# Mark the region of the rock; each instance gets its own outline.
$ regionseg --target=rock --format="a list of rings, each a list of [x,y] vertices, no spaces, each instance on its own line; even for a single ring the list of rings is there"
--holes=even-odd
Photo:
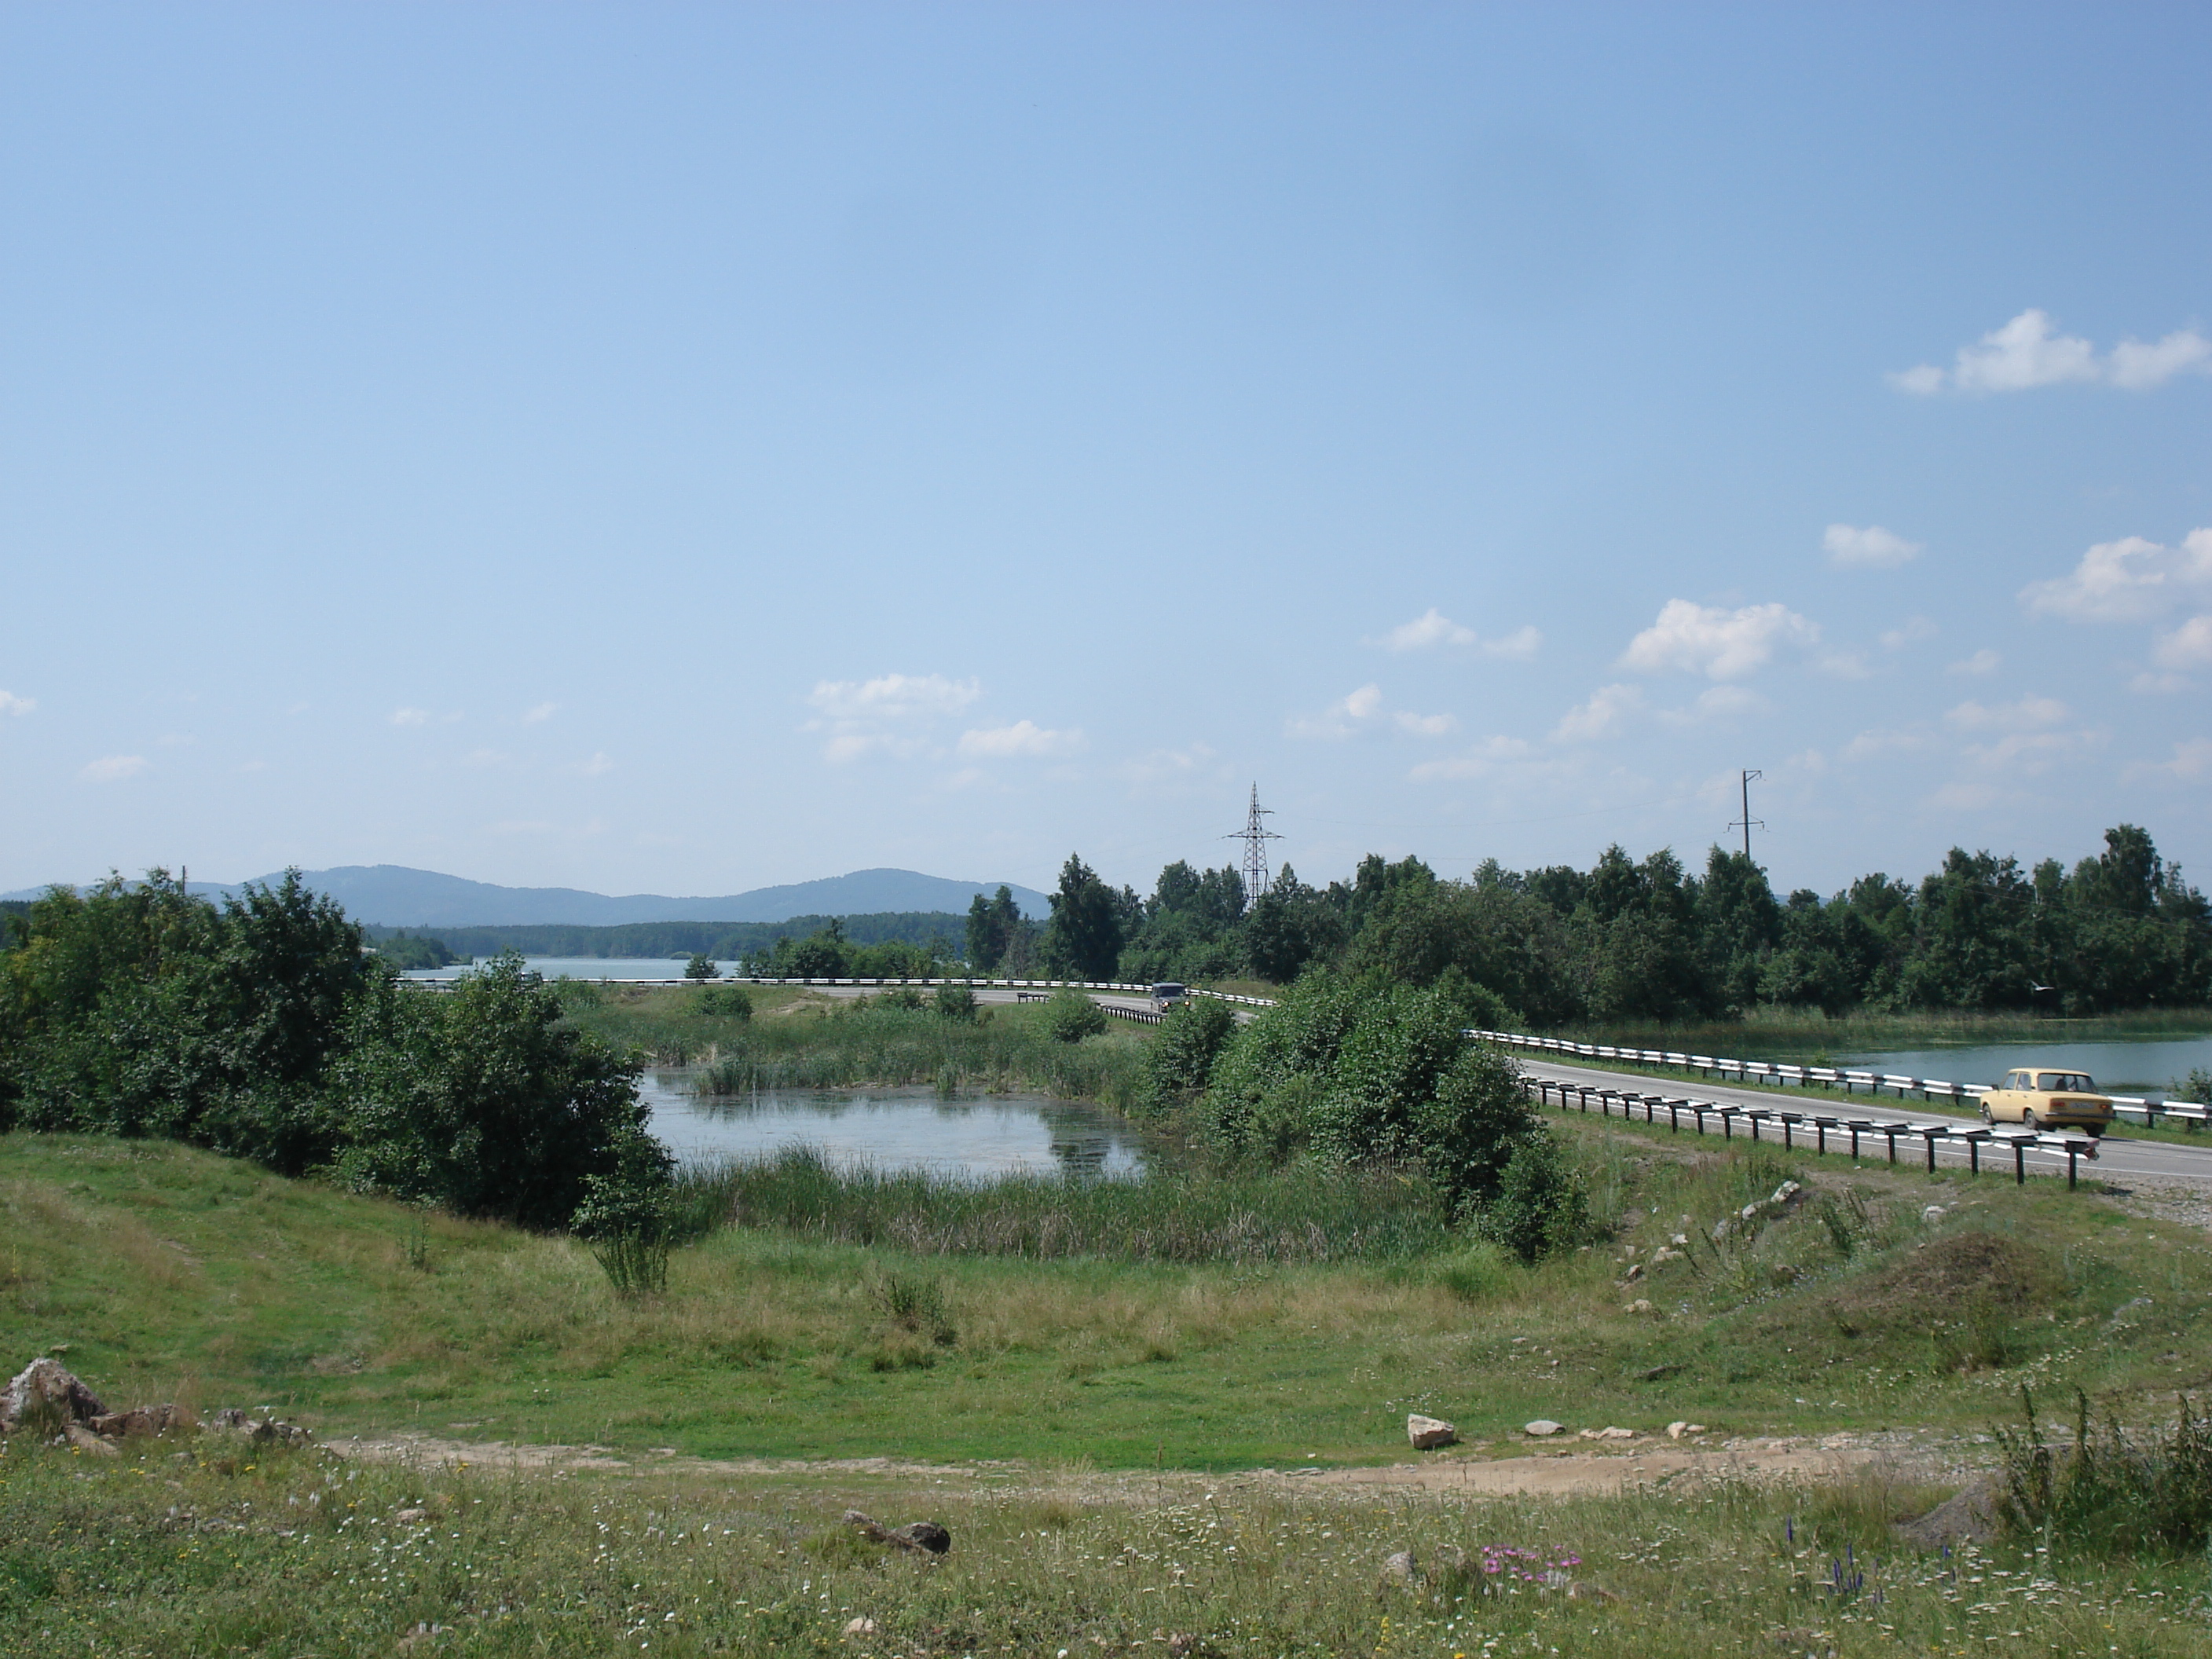
[[[861,1616],[849,1620],[843,1628],[843,1634],[848,1637],[876,1634],[878,1627],[872,1618]]]
[[[1562,1432],[1564,1425],[1553,1420],[1539,1419],[1525,1424],[1523,1432],[1532,1437],[1549,1437]]]
[[[1777,1205],[1786,1206],[1802,1191],[1800,1183],[1791,1180],[1785,1182],[1775,1190],[1771,1201]]]
[[[848,1509],[842,1518],[871,1541],[888,1544],[915,1552],[941,1557],[950,1550],[950,1535],[945,1528],[931,1522],[920,1522],[886,1530],[864,1512]]]
[[[427,1518],[427,1510],[421,1507],[407,1507],[396,1511],[393,1517],[395,1522],[404,1524],[411,1524],[422,1522]]]
[[[1745,1205],[1739,1213],[1739,1218],[1745,1223],[1753,1222],[1759,1218],[1760,1206],[1756,1203]]]
[[[51,1421],[54,1432],[70,1424],[86,1423],[106,1413],[105,1405],[76,1377],[52,1358],[43,1356],[33,1360],[0,1392],[0,1433],[14,1432],[28,1415],[34,1422]]]
[[[1650,1257],[1650,1265],[1655,1268],[1670,1262],[1685,1259],[1683,1251],[1670,1247],[1659,1249]]]
[[[1680,1249],[1686,1249],[1690,1241],[1686,1232],[1676,1232],[1671,1236],[1670,1242],[1673,1245]]]
[[[1725,1240],[1732,1228],[1735,1224],[1734,1218],[1724,1218],[1715,1224],[1710,1234],[1713,1243],[1719,1243]]]
[[[1686,1437],[1697,1435],[1706,1431],[1706,1426],[1678,1420],[1668,1425],[1666,1431],[1671,1439],[1680,1440]]]
[[[196,1426],[191,1411],[170,1402],[131,1408],[125,1411],[106,1413],[91,1419],[89,1425],[94,1432],[106,1438],[120,1439],[136,1436],[159,1436],[173,1429],[184,1429]]]
[[[1447,1421],[1418,1413],[1410,1413],[1407,1420],[1407,1432],[1413,1449],[1425,1451],[1455,1443],[1459,1439],[1455,1425]]]
[[[1947,1212],[1943,1206],[1936,1205],[1929,1205],[1922,1211],[1922,1219],[1924,1224],[1932,1224],[1938,1223],[1943,1218]]]
[[[1410,1551],[1399,1551],[1385,1558],[1381,1569],[1381,1580],[1386,1585],[1412,1586],[1418,1579],[1418,1568],[1415,1555]]]
[[[1623,1282],[1632,1282],[1642,1277],[1645,1270],[1645,1264],[1639,1262],[1630,1264],[1623,1275]]]
[[[66,1425],[64,1433],[68,1443],[74,1449],[102,1456],[113,1457],[119,1455],[117,1447],[94,1432],[87,1425],[76,1422]]]
[[[257,1448],[273,1447],[300,1449],[312,1444],[313,1431],[305,1426],[270,1417],[253,1417],[240,1408],[226,1408],[216,1412],[213,1426],[215,1432],[238,1435]]]
[[[1653,1305],[1650,1299],[1639,1297],[1626,1306],[1624,1311],[1637,1315],[1650,1314],[1653,1310]]]
[[[1580,1438],[1595,1441],[1620,1441],[1635,1438],[1634,1431],[1616,1426],[1607,1426],[1601,1429],[1586,1429],[1580,1431]]]
[[[1932,1550],[1956,1542],[1985,1543],[1994,1537],[1997,1530],[1995,1502],[2000,1486],[1995,1476],[1984,1474],[1920,1518],[1898,1525],[1894,1529],[1900,1540],[1916,1548]]]

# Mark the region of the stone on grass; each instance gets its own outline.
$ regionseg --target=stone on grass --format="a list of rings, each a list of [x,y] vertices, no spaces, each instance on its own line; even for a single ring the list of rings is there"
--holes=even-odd
[[[1407,1420],[1407,1431],[1410,1443],[1414,1449],[1425,1451],[1457,1443],[1458,1437],[1455,1425],[1444,1420],[1418,1413],[1410,1413]]]
[[[1620,1441],[1635,1438],[1634,1431],[1617,1426],[1607,1426],[1601,1429],[1586,1429],[1579,1431],[1579,1437],[1583,1439],[1595,1441]]]
[[[66,1440],[73,1449],[101,1456],[112,1457],[119,1455],[117,1447],[82,1424],[70,1422],[64,1431]]]
[[[1416,1559],[1412,1551],[1399,1551],[1385,1558],[1382,1566],[1380,1577],[1384,1584],[1410,1586],[1416,1582],[1418,1572]]]
[[[1895,1528],[1898,1537],[1916,1548],[1932,1550],[1955,1542],[1984,1543],[1997,1533],[1995,1503],[1999,1489],[1996,1477],[1984,1474],[1926,1515]]]
[[[843,1633],[848,1637],[875,1634],[878,1626],[872,1618],[859,1616],[849,1620],[843,1628]]]
[[[1678,1420],[1668,1425],[1666,1431],[1670,1438],[1679,1440],[1686,1437],[1701,1434],[1706,1431],[1705,1425]]]
[[[919,1522],[892,1528],[884,1528],[866,1514],[854,1509],[845,1511],[843,1519],[871,1541],[888,1544],[913,1552],[943,1557],[950,1549],[950,1533],[940,1525],[929,1522]]]
[[[70,1424],[86,1423],[106,1413],[105,1405],[76,1377],[54,1359],[43,1356],[33,1360],[0,1392],[0,1433],[12,1432],[21,1426],[27,1415],[34,1423],[51,1423],[54,1432]]]
[[[1561,1432],[1565,1425],[1550,1419],[1539,1419],[1524,1424],[1523,1433],[1532,1437],[1550,1437]]]

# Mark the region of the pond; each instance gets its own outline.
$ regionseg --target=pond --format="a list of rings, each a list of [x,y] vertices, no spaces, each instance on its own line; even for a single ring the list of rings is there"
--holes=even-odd
[[[811,1146],[837,1163],[863,1162],[882,1171],[916,1170],[979,1181],[1016,1173],[1130,1178],[1144,1172],[1145,1143],[1125,1121],[1097,1107],[1027,1094],[941,1096],[927,1085],[766,1092],[731,1097],[693,1093],[690,1073],[663,1069],[641,1078],[640,1092],[651,1109],[651,1130],[684,1162],[768,1159],[787,1147]]]
[[[1842,1056],[1838,1064],[1888,1073],[1965,1084],[1993,1085],[2010,1068],[2028,1064],[2089,1072],[2100,1088],[2124,1095],[2166,1096],[2194,1069],[2212,1068],[2212,1036],[2179,1039],[2035,1042],[1948,1047],[1922,1050],[1864,1052]]]
[[[592,980],[611,979],[676,980],[683,977],[689,957],[653,958],[525,956],[525,967],[549,979],[568,978]],[[455,963],[444,968],[406,970],[401,977],[421,980],[448,980],[467,971],[471,965],[480,967],[490,959],[478,957],[472,964]],[[736,974],[744,964],[733,961],[716,963],[718,974]]]

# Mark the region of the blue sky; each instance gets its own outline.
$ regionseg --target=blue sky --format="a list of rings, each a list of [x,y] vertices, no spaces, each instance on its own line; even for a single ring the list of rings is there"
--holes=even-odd
[[[1954,844],[2078,858],[2123,818],[2212,875],[2212,116],[2201,90],[2212,21],[2204,8],[69,6],[0,9],[0,890],[161,863],[228,880],[293,864],[406,863],[498,882],[708,894],[886,864],[1046,886],[1070,848],[1140,888],[1171,858],[1226,861],[1255,780],[1302,876],[1341,875],[1363,851],[1527,866],[1725,839],[1745,766],[1776,884],[1829,889],[1868,869],[1917,876]]]

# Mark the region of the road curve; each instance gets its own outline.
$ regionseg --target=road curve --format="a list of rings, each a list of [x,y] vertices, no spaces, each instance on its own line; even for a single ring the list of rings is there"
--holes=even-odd
[[[1978,1127],[1979,1119],[1936,1112],[1905,1103],[1864,1098],[1846,1103],[1812,1091],[1795,1094],[1557,1063],[1547,1059],[1516,1056],[1527,1076],[1646,1095],[1798,1112],[1839,1119]],[[2096,1160],[2082,1162],[2081,1174],[2092,1176],[2135,1176],[2212,1183],[2212,1145],[2200,1147],[2128,1137],[2110,1132],[2101,1140]],[[2027,1168],[2033,1173],[2064,1175],[2067,1158],[2059,1152],[2031,1149],[2027,1155]],[[1964,1165],[1968,1160],[1963,1147],[1938,1146],[1939,1164]],[[2010,1163],[2004,1152],[1984,1148],[1984,1169]],[[1911,1150],[1915,1158],[1924,1156],[1917,1141]]]

